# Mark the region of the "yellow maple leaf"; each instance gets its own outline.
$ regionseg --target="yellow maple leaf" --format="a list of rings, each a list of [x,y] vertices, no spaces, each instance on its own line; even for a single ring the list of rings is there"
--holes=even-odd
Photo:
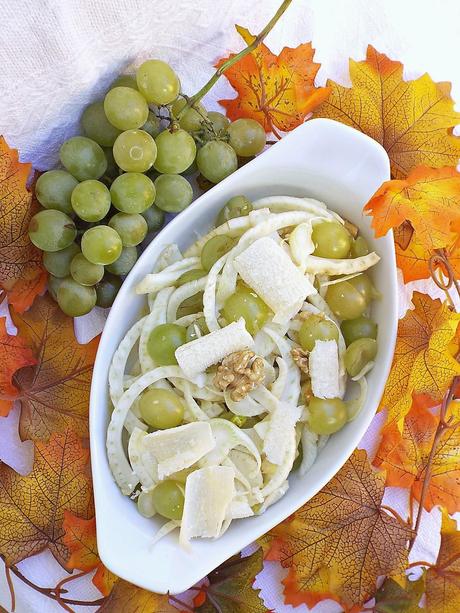
[[[329,95],[329,87],[315,87],[314,81],[320,65],[313,61],[314,50],[309,42],[301,45],[294,49],[285,46],[277,57],[262,42],[256,49],[225,71],[225,76],[238,93],[237,98],[218,101],[226,109],[228,117],[233,120],[244,117],[255,119],[261,123],[268,133],[277,128],[284,131],[291,130],[302,123],[307,115]],[[247,44],[251,44],[255,38],[246,28],[235,26],[238,32]],[[215,65],[219,68],[228,58],[224,58]]]
[[[421,293],[414,292],[413,297],[414,310],[409,310],[399,323],[397,339],[393,363],[381,403],[381,407],[386,407],[388,411],[387,426],[396,422],[401,430],[403,421],[411,406],[413,393],[424,393],[436,400],[440,401],[447,390],[454,376],[460,374],[460,365],[448,351],[448,345],[455,336],[460,315],[449,310],[448,306]]]
[[[134,585],[126,581],[119,579],[115,584],[113,589],[110,595],[98,611],[101,613],[116,613],[120,612],[129,613],[177,613],[178,609],[171,605],[167,596],[150,592]]]
[[[428,568],[426,575],[426,595],[427,611],[434,613],[457,613],[460,609],[460,534],[455,520],[449,517],[445,511],[443,511],[442,525],[441,530],[441,544],[436,564]]]
[[[64,508],[84,518],[91,517],[94,513],[92,498],[91,482],[88,469],[89,451],[83,448],[80,440],[74,432],[68,431],[53,435],[47,444],[38,442],[35,447],[35,459],[32,472],[26,477],[21,476],[4,464],[0,464],[0,549],[8,564],[14,564],[47,548],[64,567],[68,557],[68,550],[64,540]]]
[[[323,578],[322,583],[333,592],[339,601],[348,607],[361,604],[374,594],[378,576],[402,573],[407,563],[407,542],[413,533],[409,526],[389,515],[381,506],[385,482],[385,474],[374,471],[370,465],[365,450],[357,450],[343,467],[319,493],[296,512],[292,518],[276,527],[271,534],[275,539],[276,555],[283,567],[291,569],[285,589],[286,603],[297,604],[312,597],[311,591],[321,587],[322,574],[325,566],[331,572]]]
[[[447,167],[435,169],[424,166],[420,166],[413,169],[405,180],[395,180],[384,182],[364,207],[364,213],[373,217],[372,224],[377,238],[385,235],[389,229],[398,226],[406,221],[410,222],[417,236],[417,240],[429,251],[451,245],[460,230],[460,173],[454,168]]]
[[[328,79],[327,84],[331,89],[330,97],[314,112],[314,116],[331,118],[354,127],[369,135],[383,145],[390,158],[393,178],[404,178],[414,166],[425,164],[433,167],[456,166],[460,155],[460,138],[452,135],[452,130],[460,121],[460,113],[454,111],[454,103],[450,95],[451,87],[449,83],[434,83],[427,73],[412,81],[403,81],[403,64],[392,60],[369,45],[365,61],[357,62],[350,59],[350,75],[352,87],[344,87]]]

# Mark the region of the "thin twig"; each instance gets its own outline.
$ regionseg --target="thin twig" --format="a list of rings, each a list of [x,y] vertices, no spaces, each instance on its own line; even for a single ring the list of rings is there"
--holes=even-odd
[[[202,88],[195,94],[188,99],[186,104],[177,115],[177,118],[180,119],[186,110],[198,102],[214,85],[218,80],[231,66],[256,49],[258,45],[262,42],[278,21],[292,2],[292,0],[284,0],[272,18],[258,35],[254,39],[250,44],[237,54],[227,60],[218,68],[214,74]]]
[[[439,422],[436,430],[428,459],[426,469],[419,501],[419,506],[414,527],[414,536],[410,539],[408,552],[410,553],[412,549],[417,536],[424,509],[424,505],[428,491],[433,469],[433,461],[441,438],[445,430],[451,427],[451,419],[446,420],[446,416],[447,408],[454,398],[457,385],[460,383],[460,376],[455,376],[448,391],[444,396],[440,411]]]
[[[402,525],[406,527],[407,527],[407,522],[392,508],[385,505],[381,505],[380,508],[383,510],[385,510],[395,518]]]
[[[88,574],[91,570],[87,570],[70,576],[66,577],[56,584],[54,589],[56,597],[56,600],[60,606],[70,613],[73,613],[73,610],[65,604],[65,602],[60,593],[66,593],[66,590],[62,591],[62,586],[68,583]]]
[[[9,564],[8,566],[5,562],[5,575],[9,590],[11,599],[11,612],[14,613],[16,604],[15,594],[14,587],[12,579]]]

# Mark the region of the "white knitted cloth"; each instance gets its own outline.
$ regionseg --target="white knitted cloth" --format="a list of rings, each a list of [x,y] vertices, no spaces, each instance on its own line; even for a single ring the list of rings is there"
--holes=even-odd
[[[213,72],[212,64],[219,58],[242,47],[242,42],[232,26],[238,22],[256,33],[273,14],[281,0],[250,1],[246,0],[32,0],[0,0],[0,131],[10,145],[19,149],[21,160],[30,161],[39,169],[47,169],[55,163],[57,151],[63,140],[77,131],[80,114],[85,105],[102,95],[108,84],[124,69],[149,57],[158,57],[169,61],[180,75],[184,91],[194,93]],[[329,77],[348,84],[348,58],[363,59],[367,43],[405,63],[405,78],[413,78],[426,71],[437,81],[453,80],[453,97],[460,101],[460,3],[456,0],[404,0],[293,0],[293,4],[268,38],[269,47],[276,53],[285,45],[293,47],[311,39],[317,51],[314,59],[322,64],[317,80],[322,84]],[[281,579],[286,573],[271,561],[256,581],[266,605],[277,613],[286,613],[295,610],[283,604]],[[65,574],[49,553],[43,553],[19,564],[24,573],[38,584],[51,587]],[[45,613],[62,610],[57,604],[14,579],[18,613]],[[417,559],[429,560],[435,556],[439,542],[439,512],[426,514],[418,544]],[[100,597],[89,577],[71,583],[69,597],[88,600]],[[78,335],[82,342],[100,331],[101,319],[93,316],[78,321]],[[223,78],[206,99],[207,107],[216,108],[217,99],[234,95]],[[10,601],[2,567],[0,567],[0,604],[9,611]],[[389,503],[403,512],[404,498],[396,488],[389,488]],[[331,613],[341,609],[329,600],[315,607],[315,613]],[[370,432],[365,446],[371,449],[377,439]],[[408,289],[401,291],[402,304],[408,305]],[[304,604],[295,611],[308,611]]]

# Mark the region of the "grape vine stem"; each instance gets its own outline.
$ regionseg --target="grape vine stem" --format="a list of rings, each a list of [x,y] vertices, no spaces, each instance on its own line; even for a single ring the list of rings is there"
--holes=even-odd
[[[274,15],[267,24],[248,46],[247,46],[238,53],[231,57],[222,64],[204,86],[195,94],[188,98],[187,102],[178,114],[176,119],[180,119],[186,110],[201,100],[206,93],[210,90],[222,75],[234,64],[239,61],[254,50],[261,43],[276,24],[292,2],[292,0],[284,0]]]
[[[428,493],[428,489],[432,474],[434,458],[441,438],[445,430],[452,427],[452,416],[446,420],[446,415],[449,405],[456,396],[456,391],[460,383],[460,376],[455,376],[449,389],[443,399],[440,411],[439,422],[433,440],[426,467],[425,475],[419,501],[419,505],[416,518],[415,524],[413,529],[414,533],[409,542],[408,552],[410,553],[412,549],[416,539],[420,525],[424,509],[424,504]]]

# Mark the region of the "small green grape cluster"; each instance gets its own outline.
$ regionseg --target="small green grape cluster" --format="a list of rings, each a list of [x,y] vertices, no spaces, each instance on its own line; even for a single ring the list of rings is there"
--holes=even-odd
[[[165,213],[179,213],[193,201],[193,189],[190,183],[193,173],[198,172],[211,183],[219,182],[237,169],[240,158],[252,157],[264,148],[266,141],[265,129],[252,119],[239,119],[232,123],[221,113],[207,111],[200,102],[190,105],[186,96],[180,93],[180,79],[169,65],[159,60],[148,60],[141,65],[135,75],[123,75],[114,82],[104,99],[90,105],[82,112],[81,125],[85,136],[75,136],[64,142],[60,150],[61,169],[51,170],[40,176],[36,184],[36,197],[44,208],[31,219],[29,233],[31,242],[44,252],[43,263],[50,275],[49,290],[64,313],[70,316],[82,316],[96,306],[110,307],[122,283],[121,278],[129,272],[138,259],[138,248],[148,233],[159,230],[164,223]]]

